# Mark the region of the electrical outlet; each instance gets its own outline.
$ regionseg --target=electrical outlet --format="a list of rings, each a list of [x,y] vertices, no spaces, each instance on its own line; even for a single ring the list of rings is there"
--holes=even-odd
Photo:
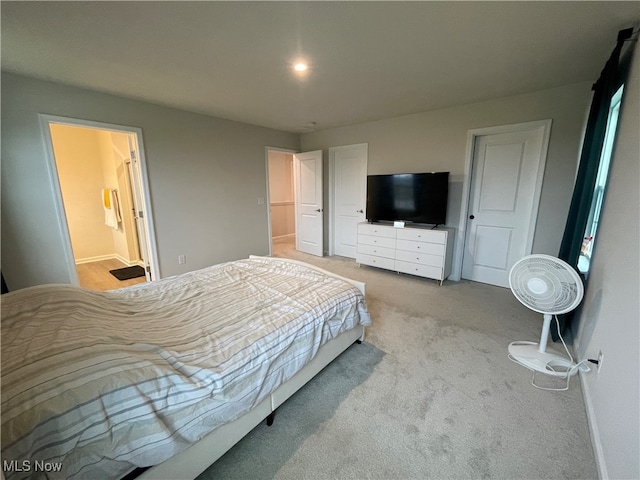
[[[598,359],[597,357],[598,362],[597,367],[597,372],[599,372],[601,370],[604,356],[603,352],[600,350],[598,354]]]
[[[178,255],[178,264],[186,264],[186,259],[185,255]]]

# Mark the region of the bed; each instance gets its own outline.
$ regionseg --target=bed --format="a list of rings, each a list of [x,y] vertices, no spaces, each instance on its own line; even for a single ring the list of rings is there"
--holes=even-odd
[[[121,478],[140,467],[150,467],[138,478],[195,478],[266,417],[272,418],[276,408],[354,342],[363,339],[365,327],[371,324],[364,297],[364,285],[296,261],[261,257],[250,257],[146,284],[105,292],[95,292],[68,285],[41,285],[6,294],[2,298],[2,460],[6,480],[46,476],[53,478]]]

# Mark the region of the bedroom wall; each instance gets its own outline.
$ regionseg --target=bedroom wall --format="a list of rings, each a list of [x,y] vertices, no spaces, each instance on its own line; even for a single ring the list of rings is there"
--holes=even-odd
[[[640,49],[636,46],[630,75],[627,82],[621,108],[618,130],[597,238],[591,262],[588,284],[578,321],[578,331],[575,344],[580,358],[597,358],[599,350],[603,352],[604,358],[600,371],[581,375],[600,470],[601,478],[622,479],[640,479],[640,376],[637,371],[640,366],[640,308],[638,297],[640,290],[640,251],[638,243],[640,236],[640,190],[638,186],[640,177]]]
[[[149,177],[152,212],[154,217],[160,273],[163,277],[254,254],[268,254],[269,248],[266,205],[258,203],[258,198],[266,198],[265,146],[296,150],[300,147],[298,135],[225,120],[8,73],[2,73],[2,146],[2,232],[2,271],[10,290],[45,283],[69,283],[71,279],[63,252],[64,239],[54,207],[54,192],[45,154],[45,147],[38,117],[40,113],[142,128]],[[186,255],[187,264],[178,266],[177,255]]]
[[[539,212],[533,247],[535,253],[557,254],[561,239],[572,190],[584,125],[591,97],[591,81],[522,95],[501,98],[489,101],[344,127],[303,134],[301,138],[301,151],[324,149],[325,169],[328,169],[327,152],[328,147],[361,143],[368,143],[368,174],[429,171],[451,171],[447,225],[458,228],[461,204],[468,131],[472,129],[548,119],[553,121]],[[456,259],[453,266],[455,270],[461,259]],[[325,198],[328,199],[328,190],[325,184]],[[457,235],[456,241],[462,241]]]

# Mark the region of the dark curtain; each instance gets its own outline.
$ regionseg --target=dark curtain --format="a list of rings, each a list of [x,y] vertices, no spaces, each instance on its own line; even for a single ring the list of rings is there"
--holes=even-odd
[[[589,215],[605,137],[611,99],[623,83],[626,69],[620,64],[620,55],[625,41],[631,37],[633,29],[621,30],[618,34],[617,43],[599,78],[592,88],[594,92],[585,133],[576,181],[558,257],[577,268],[583,238]],[[558,316],[560,323],[560,327],[563,332],[569,327],[573,317],[572,313]],[[555,342],[559,339],[555,329],[551,329],[552,337]]]

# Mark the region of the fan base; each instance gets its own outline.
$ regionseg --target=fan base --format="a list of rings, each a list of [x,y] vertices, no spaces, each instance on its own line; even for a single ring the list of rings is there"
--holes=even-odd
[[[576,364],[571,362],[565,357],[558,353],[551,351],[540,352],[538,343],[525,341],[517,341],[511,343],[508,348],[509,354],[513,360],[526,368],[553,376],[562,377],[573,375],[577,372]]]

